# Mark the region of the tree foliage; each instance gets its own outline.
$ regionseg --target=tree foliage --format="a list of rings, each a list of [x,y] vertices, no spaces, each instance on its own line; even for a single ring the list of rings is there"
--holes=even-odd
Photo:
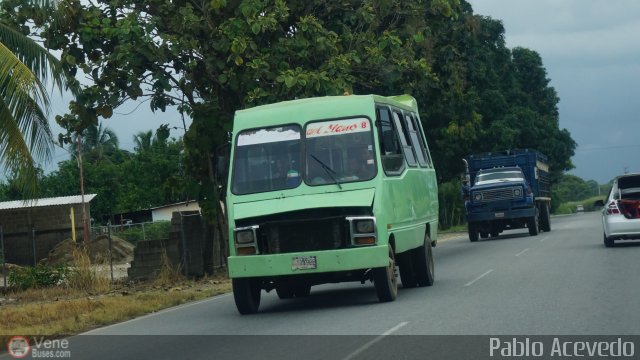
[[[50,101],[45,85],[47,80],[58,86],[62,86],[64,78],[60,64],[55,57],[39,44],[28,36],[31,35],[28,27],[21,26],[13,15],[16,15],[10,5],[3,2],[0,6],[0,166],[4,166],[13,176],[16,186],[33,198],[37,192],[37,183],[38,161],[49,161],[53,146],[52,136],[47,117]],[[25,3],[27,7],[41,6],[52,10],[55,6],[47,1],[31,0]]]
[[[523,48],[507,49],[504,39],[505,31],[501,21],[474,14],[470,4],[463,0],[419,0],[309,1],[287,2],[280,0],[100,0],[88,3],[68,0],[69,14],[65,19],[48,18],[39,28],[47,46],[62,52],[62,62],[71,84],[76,83],[75,76],[85,76],[87,80],[66,115],[56,118],[69,132],[77,132],[97,122],[98,117],[108,118],[119,105],[128,100],[148,100],[154,112],[175,105],[182,114],[191,117],[192,124],[185,137],[186,170],[199,185],[201,207],[212,210],[216,204],[210,159],[217,146],[225,142],[235,110],[266,103],[312,96],[337,95],[345,93],[412,94],[417,98],[438,173],[443,182],[453,179],[462,171],[461,158],[471,153],[517,148],[534,148],[549,156],[554,180],[572,166],[570,159],[576,146],[569,133],[559,127],[558,96],[551,86],[540,56],[533,50]],[[138,134],[136,149],[145,149],[149,144],[149,134]]]

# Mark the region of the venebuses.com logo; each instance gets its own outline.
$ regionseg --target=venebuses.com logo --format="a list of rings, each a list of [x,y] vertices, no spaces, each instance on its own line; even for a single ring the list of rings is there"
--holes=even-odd
[[[8,354],[15,358],[24,358],[28,356],[32,358],[71,358],[71,352],[69,349],[69,341],[66,339],[47,339],[43,337],[33,337],[30,342],[26,336],[14,336],[7,342],[7,348]]]

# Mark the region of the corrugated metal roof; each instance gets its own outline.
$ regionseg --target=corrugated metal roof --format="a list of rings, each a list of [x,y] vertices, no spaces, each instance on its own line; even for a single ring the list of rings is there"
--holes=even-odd
[[[0,210],[19,209],[24,208],[41,207],[61,205],[80,204],[82,203],[82,199],[81,195],[70,196],[38,199],[9,201],[5,202],[0,202]],[[85,194],[84,198],[86,203],[90,202],[97,194]]]
[[[184,204],[188,206],[189,204],[194,203],[197,205],[199,205],[197,201],[195,200],[189,200],[187,201],[180,202],[169,204],[168,204],[156,207],[149,208],[149,210],[154,210],[171,207],[173,206],[182,205]]]

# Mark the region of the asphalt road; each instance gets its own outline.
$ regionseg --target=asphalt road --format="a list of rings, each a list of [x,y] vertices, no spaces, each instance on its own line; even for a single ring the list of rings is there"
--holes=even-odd
[[[379,304],[372,284],[348,283],[313,287],[310,298],[279,300],[274,292],[263,294],[259,314],[242,316],[237,313],[231,295],[223,295],[92,331],[86,335],[232,335],[215,337],[181,336],[81,336],[83,342],[75,338],[77,354],[125,350],[133,358],[251,358],[260,353],[260,358],[333,358],[348,359],[396,357],[399,347],[408,359],[420,354],[405,352],[413,347],[399,340],[389,343],[386,339],[414,338],[383,335],[640,335],[640,312],[637,307],[640,296],[640,242],[617,243],[615,248],[604,248],[599,212],[552,218],[552,231],[531,238],[526,230],[506,232],[497,238],[472,243],[466,238],[455,238],[438,244],[434,251],[436,266],[436,283],[430,288],[400,289],[397,301]],[[441,337],[424,337],[422,343],[433,342]],[[485,341],[471,337],[467,341]],[[303,336],[299,335],[334,335],[330,336]]]

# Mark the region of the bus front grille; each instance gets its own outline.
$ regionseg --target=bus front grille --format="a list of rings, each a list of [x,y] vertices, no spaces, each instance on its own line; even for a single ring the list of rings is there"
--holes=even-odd
[[[265,224],[261,226],[259,231],[260,245],[260,252],[268,254],[287,253],[338,249],[347,247],[349,243],[349,230],[348,223],[343,216],[338,218],[329,218],[313,220],[279,221]]]

